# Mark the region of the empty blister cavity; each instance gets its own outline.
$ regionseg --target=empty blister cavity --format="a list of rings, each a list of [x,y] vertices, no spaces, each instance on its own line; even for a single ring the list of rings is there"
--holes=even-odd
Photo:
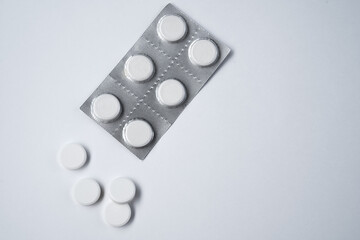
[[[99,184],[96,180],[90,178],[86,178],[79,181],[74,185],[73,192],[73,196],[74,198],[79,204],[87,206],[87,205],[91,205],[97,202],[99,199],[101,195],[101,188]]]
[[[216,62],[219,56],[219,50],[217,46],[212,40],[208,39],[198,39],[193,42],[190,46],[188,52],[189,57],[191,62],[196,65],[203,67],[209,66]]]
[[[132,81],[141,83],[142,82],[149,80],[153,75],[155,71],[155,67],[153,61],[147,56],[139,54],[140,55],[134,55],[129,57],[126,62],[124,67],[124,71],[127,78]]]
[[[58,155],[59,160],[62,166],[66,168],[71,170],[75,170],[81,168],[86,163],[87,159],[87,153],[85,149],[82,145],[75,143],[72,143],[65,145],[60,151]]]
[[[125,225],[130,220],[131,216],[131,209],[129,205],[130,204],[117,204],[113,202],[111,202],[105,207],[104,212],[104,220],[109,224],[112,226],[117,227],[121,227]]]
[[[94,99],[92,102],[91,109],[92,114],[95,119],[101,122],[103,122],[107,123],[112,121],[118,118],[118,117],[121,113],[121,105],[119,100],[114,95],[110,94],[102,94]]]
[[[139,148],[143,147],[147,145],[153,140],[154,136],[154,131],[150,124],[146,121],[142,119],[133,119],[126,124],[123,129],[123,138],[126,144],[130,146],[135,148]]]
[[[133,181],[127,178],[120,177],[111,181],[109,189],[110,197],[114,202],[121,203],[126,203],[132,201],[135,196],[136,191],[136,187]]]
[[[156,97],[159,102],[163,105],[167,106],[168,107],[175,107],[183,103],[186,98],[187,95],[186,90],[183,84],[179,81],[175,79],[168,79],[159,84],[156,90]]]
[[[187,25],[185,21],[182,17],[175,15],[164,15],[159,21],[157,25],[157,31],[160,38],[166,41],[171,42],[176,42],[184,38],[187,32]]]

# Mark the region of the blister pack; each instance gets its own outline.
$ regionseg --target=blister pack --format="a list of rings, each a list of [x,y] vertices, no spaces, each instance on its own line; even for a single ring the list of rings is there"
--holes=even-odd
[[[139,158],[144,159],[154,146],[218,68],[230,52],[229,48],[189,17],[173,5],[169,3],[155,19],[140,38],[99,86],[83,104],[80,109],[114,137]]]

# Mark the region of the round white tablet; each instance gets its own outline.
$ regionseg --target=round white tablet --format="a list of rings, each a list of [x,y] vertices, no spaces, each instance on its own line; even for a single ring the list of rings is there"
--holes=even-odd
[[[96,180],[88,178],[80,180],[76,183],[73,189],[73,194],[74,198],[79,204],[84,205],[91,205],[95,203],[99,200],[101,193],[101,188],[99,184]]]
[[[158,34],[163,40],[171,42],[175,42],[180,40],[183,39],[187,32],[187,26],[185,21],[182,17],[174,15],[166,15],[160,19],[157,25],[157,30]]]
[[[129,205],[127,204],[117,204],[113,202],[111,202],[105,207],[104,216],[105,221],[109,224],[115,227],[120,227],[125,225],[130,220],[131,216],[131,209]]]
[[[191,44],[189,48],[188,53],[190,59],[193,64],[198,65],[203,67],[208,66],[212,64],[217,60],[219,55],[219,51],[217,46],[212,40],[208,39],[198,39]]]
[[[173,79],[168,79],[163,82],[157,87],[156,92],[156,97],[159,102],[164,105],[170,107],[175,107],[181,104],[186,98],[187,94],[186,95],[186,90],[184,86],[180,81]]]
[[[143,82],[151,78],[154,73],[155,68],[154,65],[153,61],[147,56],[143,55],[136,55],[129,57],[126,62],[124,69],[126,77],[131,80],[137,82]]]
[[[123,138],[126,143],[127,144],[132,147],[138,148],[143,147],[150,143],[152,140],[154,136],[154,132],[150,124],[144,120],[140,119],[135,119],[130,121],[124,126],[123,131]]]
[[[120,177],[115,179],[110,183],[109,194],[110,192],[110,198],[114,201],[118,203],[126,203],[131,201],[135,197],[136,189],[134,182],[127,178],[124,178]]]
[[[87,153],[85,149],[82,145],[75,143],[71,143],[66,145],[60,150],[58,157],[61,164],[66,168],[71,170],[75,170],[81,168],[86,163],[87,157]]]
[[[112,121],[116,119],[121,113],[121,106],[120,102],[117,97],[111,94],[102,94],[97,97],[92,101],[91,110],[92,114],[96,120],[107,123]]]

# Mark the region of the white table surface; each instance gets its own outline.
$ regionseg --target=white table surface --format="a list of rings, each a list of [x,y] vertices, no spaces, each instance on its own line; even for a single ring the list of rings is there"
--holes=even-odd
[[[79,110],[80,106],[136,41],[168,1],[34,1],[0,0],[0,206],[0,240],[125,239],[183,240],[188,239],[305,240],[360,239],[360,42],[360,1],[310,1],[263,0],[249,1],[200,1],[186,0],[173,3],[230,46],[233,53],[160,141],[144,161],[140,161],[106,132]],[[110,179],[117,176],[128,176],[136,181],[140,193],[133,205],[135,212],[132,222],[124,228],[112,228],[103,222],[101,212],[108,199],[107,187]],[[105,188],[105,198],[97,205],[90,207],[78,206],[70,197],[71,186],[81,177],[95,177]],[[60,167],[56,159],[57,151],[64,143],[73,141],[85,144],[91,155],[90,163],[83,169],[78,171],[68,171]]]

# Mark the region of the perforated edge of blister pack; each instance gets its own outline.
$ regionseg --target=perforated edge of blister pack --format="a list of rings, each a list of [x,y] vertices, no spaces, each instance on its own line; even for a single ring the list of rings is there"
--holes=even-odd
[[[144,159],[162,136],[175,121],[179,115],[206,83],[229,54],[231,50],[224,44],[212,35],[187,15],[181,11],[172,4],[168,4],[160,13],[134,45],[99,86],[83,104],[80,108],[83,112],[95,121],[121,143],[140,159]],[[144,119],[151,125],[154,131],[154,136],[151,142],[144,147],[138,148],[129,146],[123,139],[123,127],[133,119]],[[129,80],[124,72],[124,66],[127,59],[135,54],[143,54],[151,58],[155,66],[155,72],[149,81],[139,83]],[[184,85],[187,92],[187,96],[184,102],[177,107],[171,108],[163,106],[156,98],[156,87],[166,79],[177,79]],[[109,93],[117,97],[121,104],[122,112],[113,122],[104,122],[98,121],[94,117],[91,110],[92,101],[98,96],[105,93]],[[166,15],[175,15],[180,16],[185,20],[187,27],[187,32],[185,37],[179,41],[175,42],[168,42],[161,39],[157,32],[157,25],[159,20]],[[188,55],[188,50],[192,43],[199,39],[208,39],[213,41],[219,50],[219,54],[216,61],[211,65],[204,67],[193,64]]]

